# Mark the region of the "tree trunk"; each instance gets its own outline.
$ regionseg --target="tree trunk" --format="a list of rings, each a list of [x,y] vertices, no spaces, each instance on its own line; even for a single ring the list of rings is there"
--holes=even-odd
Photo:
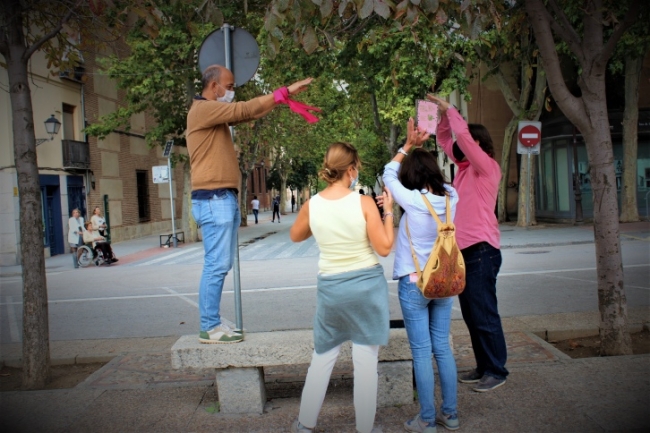
[[[390,129],[389,140],[387,144],[387,147],[390,155],[392,155],[396,152],[397,148],[397,140],[400,133],[400,129],[398,125],[391,123],[390,125]]]
[[[505,222],[507,218],[507,193],[508,179],[513,140],[518,124],[518,118],[513,116],[509,122],[505,130],[502,150],[501,169],[502,177],[499,185],[498,200],[498,222]]]
[[[189,242],[196,242],[199,240],[198,233],[198,227],[192,213],[191,192],[191,171],[189,159],[183,163],[183,192],[182,215],[182,229],[185,233]]]
[[[286,199],[286,186],[287,176],[281,171],[280,177],[281,179],[280,192],[279,190],[280,200],[280,214],[282,215],[286,215],[285,203]]]
[[[551,92],[560,109],[581,132],[584,138],[589,162],[593,195],[594,231],[597,270],[600,319],[601,355],[622,355],[631,354],[631,342],[627,327],[627,311],[619,233],[619,218],[613,153],[606,100],[605,81],[606,66],[617,41],[623,33],[624,29],[634,22],[634,17],[638,10],[638,2],[634,2],[623,21],[604,45],[601,1],[584,2],[582,38],[578,37],[565,15],[559,11],[559,20],[563,23],[551,29],[550,20],[555,19],[549,12],[542,0],[526,0],[525,5],[539,47]],[[555,36],[564,41],[576,57],[582,69],[578,82],[581,89],[581,97],[575,97],[566,86],[557,51]],[[560,34],[554,35],[553,30]]]
[[[612,145],[605,94],[604,73],[598,77],[588,77],[584,87],[593,91],[591,92],[583,91],[583,98],[590,122],[593,127],[586,133],[582,130],[588,155],[593,195],[594,232],[597,268],[599,309],[601,318],[600,323],[601,352],[603,356],[632,354],[630,337],[627,326],[627,308],[619,233],[617,189]]]
[[[640,75],[643,64],[643,57],[633,58],[626,55],[625,64],[625,106],[623,122],[623,173],[621,199],[621,209],[620,222],[628,222],[639,221],[639,217],[637,199],[637,176],[638,132],[638,121],[639,113],[638,108]]]
[[[519,179],[518,198],[518,211],[517,226],[522,227],[527,227],[536,224],[535,209],[534,202],[535,204],[534,184],[535,164],[537,159],[535,155],[531,155],[530,168],[530,172],[528,169],[527,155],[522,155]]]
[[[28,79],[27,59],[22,59],[25,52],[22,19],[14,18],[8,22],[13,38],[6,58],[9,82],[9,89],[12,113],[12,127],[14,143],[14,156],[18,182],[20,221],[20,237],[23,289],[23,389],[43,389],[50,377],[50,364],[48,303],[44,257],[42,206],[36,148],[31,95]]]
[[[248,172],[241,171],[241,182],[239,198],[240,200],[240,217],[241,221],[240,223],[240,227],[247,227],[248,209],[247,190],[247,186]]]

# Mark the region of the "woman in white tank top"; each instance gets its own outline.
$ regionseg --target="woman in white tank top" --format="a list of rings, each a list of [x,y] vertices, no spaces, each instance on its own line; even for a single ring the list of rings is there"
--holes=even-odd
[[[375,252],[384,257],[391,252],[394,236],[392,208],[393,198],[387,190],[382,197],[386,211],[383,222],[373,198],[350,191],[358,181],[360,162],[356,149],[348,143],[333,143],[328,149],[320,175],[329,185],[303,206],[290,232],[291,240],[298,243],[313,235],[320,249],[319,272],[317,279],[317,309],[314,321],[314,351],[302,395],[299,418],[291,426],[291,432],[313,432],[328,385],[331,373],[342,343],[351,339],[353,346],[354,384],[354,400],[357,432],[366,433],[372,432],[376,408],[377,382],[377,363],[379,346],[387,344],[389,329],[388,290],[385,275]]]

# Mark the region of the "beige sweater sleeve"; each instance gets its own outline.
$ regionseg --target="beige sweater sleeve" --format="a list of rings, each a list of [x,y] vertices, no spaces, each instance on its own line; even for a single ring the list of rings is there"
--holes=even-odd
[[[213,127],[220,124],[227,124],[232,125],[243,122],[254,120],[262,117],[273,109],[275,105],[273,94],[265,95],[243,102],[228,103],[208,100],[195,103],[194,112],[196,128],[200,129]]]

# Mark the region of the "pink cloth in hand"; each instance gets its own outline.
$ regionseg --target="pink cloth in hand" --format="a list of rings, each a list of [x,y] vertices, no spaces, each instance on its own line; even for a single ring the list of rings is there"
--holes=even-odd
[[[289,93],[287,87],[283,87],[278,89],[273,92],[274,98],[276,103],[283,103],[289,105],[290,110],[300,115],[309,123],[315,123],[319,121],[319,119],[308,111],[309,110],[321,112],[321,109],[307,105],[289,98]]]

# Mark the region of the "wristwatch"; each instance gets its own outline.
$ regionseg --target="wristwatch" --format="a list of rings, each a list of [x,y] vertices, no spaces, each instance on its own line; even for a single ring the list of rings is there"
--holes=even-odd
[[[397,152],[402,154],[406,156],[408,156],[408,152],[402,147],[400,147]]]

